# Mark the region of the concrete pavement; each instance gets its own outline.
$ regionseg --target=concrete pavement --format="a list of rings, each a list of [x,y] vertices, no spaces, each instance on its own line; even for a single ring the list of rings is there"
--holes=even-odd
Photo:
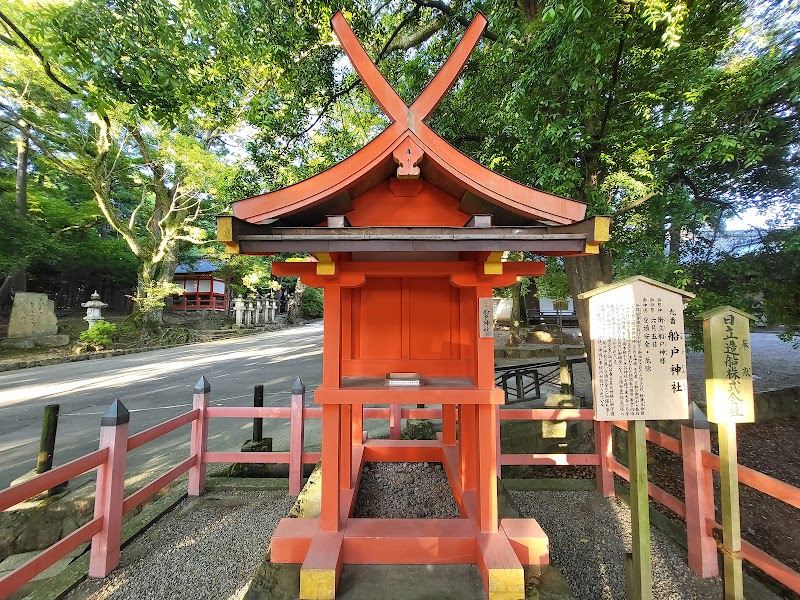
[[[313,391],[321,381],[322,323],[318,322],[295,328],[232,339],[97,360],[25,369],[0,374],[0,489],[35,467],[44,404],[57,403],[61,405],[55,456],[56,467],[98,448],[100,417],[114,399],[119,397],[131,412],[130,433],[136,433],[185,412],[191,406],[193,386],[202,375],[212,384],[212,405],[252,406],[253,385],[265,384],[265,406],[285,406],[289,404],[291,384],[298,375],[306,384],[308,405],[313,402]],[[144,482],[154,474],[180,462],[188,455],[189,426],[146,445],[129,456],[128,483]],[[215,419],[210,422],[209,449],[216,451],[236,451],[250,434],[251,421],[246,419]],[[274,450],[288,449],[289,421],[267,419],[264,424],[264,435],[274,437]],[[307,449],[319,444],[319,420],[313,419],[306,423]],[[374,427],[388,429],[388,424],[373,422]]]

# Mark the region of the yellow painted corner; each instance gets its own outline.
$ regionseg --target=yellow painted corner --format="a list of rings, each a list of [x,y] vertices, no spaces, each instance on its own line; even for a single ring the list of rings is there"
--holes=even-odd
[[[226,254],[240,254],[240,247],[238,243],[232,242],[225,242],[225,250]]]
[[[233,234],[232,217],[228,216],[219,216],[216,221],[217,229],[217,241],[229,242],[233,241]]]
[[[503,252],[495,251],[496,252],[491,252],[488,258],[484,264],[484,274],[491,275],[498,275],[503,274],[503,267],[502,260]]]
[[[600,249],[599,244],[586,243],[585,245],[584,252],[586,254],[599,254]]]
[[[334,600],[336,591],[336,569],[300,569],[300,600]]]
[[[607,216],[597,216],[594,218],[595,222],[594,240],[597,242],[604,242],[610,240],[610,235],[611,217]]]
[[[332,263],[326,263],[318,262],[316,268],[316,275],[335,275],[335,263],[331,262]]]
[[[317,275],[335,275],[335,265],[329,253],[325,252],[321,252],[314,255],[317,259],[316,272]]]
[[[489,569],[488,574],[488,594],[489,600],[524,600],[525,596],[525,587],[524,570],[521,568],[510,568],[506,569]]]

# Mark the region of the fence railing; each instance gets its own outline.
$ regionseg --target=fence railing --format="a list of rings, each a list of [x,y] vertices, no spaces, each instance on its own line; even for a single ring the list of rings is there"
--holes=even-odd
[[[0,491],[0,510],[5,510],[64,482],[98,468],[93,519],[0,580],[0,599],[5,598],[31,579],[87,541],[92,541],[88,574],[93,577],[105,577],[119,564],[122,517],[188,471],[188,495],[202,495],[206,484],[206,465],[216,463],[280,463],[289,465],[289,494],[298,495],[302,485],[303,465],[317,463],[320,453],[305,451],[305,420],[322,418],[321,407],[305,407],[305,388],[299,377],[292,389],[290,407],[231,407],[209,406],[210,384],[202,377],[194,389],[192,410],[132,436],[128,436],[129,413],[119,400],[115,401],[101,420],[100,449],[18,485]],[[652,483],[647,486],[650,496],[683,518],[686,523],[689,567],[702,576],[712,576],[718,573],[715,510],[712,472],[719,469],[719,458],[711,452],[709,423],[701,417],[681,424],[681,438],[677,439],[652,429],[647,428],[647,440],[683,457],[684,502]],[[594,422],[595,453],[558,453],[510,454],[501,452],[499,429],[501,421],[533,420],[538,421],[593,421],[592,409],[550,408],[499,408],[497,469],[504,465],[588,465],[596,467],[598,491],[605,496],[614,496],[614,474],[629,481],[629,470],[615,458],[611,432],[613,425],[625,430],[626,422]],[[208,450],[208,423],[211,418],[290,419],[289,451],[284,452],[213,452]],[[191,425],[189,457],[129,496],[123,497],[127,454],[186,425]],[[363,419],[388,419],[391,439],[400,439],[402,419],[442,419],[442,408],[407,408],[400,405],[363,408]],[[800,509],[800,489],[741,465],[738,470],[740,482]],[[743,558],[795,592],[800,592],[800,574],[751,544],[743,543]]]
[[[557,360],[541,361],[533,363],[495,367],[495,384],[503,389],[506,405],[541,398],[541,386],[546,384],[561,385],[569,390],[565,393],[574,394],[574,365],[578,363],[586,363],[586,357],[569,358],[562,356]]]
[[[718,574],[717,543],[714,533],[723,528],[716,520],[712,471],[720,472],[720,457],[711,452],[709,422],[699,413],[700,418],[696,417],[681,426],[681,440],[647,428],[647,440],[682,457],[684,477],[684,502],[651,483],[647,486],[651,497],[685,520],[687,531],[687,543],[689,566],[704,577]],[[800,573],[750,543],[742,541],[742,558],[796,593],[800,593]],[[739,482],[796,508],[800,508],[800,489],[777,479],[744,466],[737,465]],[[628,469],[612,458],[609,465],[612,472],[630,482]],[[627,430],[627,423],[618,421],[612,425]]]

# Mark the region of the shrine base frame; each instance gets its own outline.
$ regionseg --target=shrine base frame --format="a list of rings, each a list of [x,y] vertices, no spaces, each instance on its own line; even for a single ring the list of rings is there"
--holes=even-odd
[[[337,519],[333,525],[323,522],[324,514],[317,518],[284,518],[273,533],[271,545],[271,562],[300,564],[300,598],[304,600],[334,600],[343,564],[476,564],[490,600],[520,600],[525,598],[523,565],[543,567],[549,564],[549,540],[535,519],[497,519],[496,470],[476,452],[474,442],[483,438],[489,444],[496,445],[496,406],[458,405],[458,413],[465,431],[471,429],[473,440],[462,445],[450,431],[437,434],[437,440],[368,440],[353,436],[349,454],[349,465],[343,465],[348,455],[337,442],[339,464],[327,469],[323,460],[323,513],[331,509],[330,489],[336,488]],[[442,464],[460,514],[459,519],[396,519],[352,518],[363,468],[366,462],[438,462]],[[348,423],[340,417],[348,411],[337,410],[329,429],[344,436]],[[326,485],[326,476],[336,482],[336,486]],[[472,447],[471,456],[464,456],[467,447]],[[487,497],[486,493],[493,493],[493,501]]]

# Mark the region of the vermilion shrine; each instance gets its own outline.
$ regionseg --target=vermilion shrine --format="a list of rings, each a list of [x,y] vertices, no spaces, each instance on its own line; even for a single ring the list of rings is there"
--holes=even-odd
[[[272,562],[301,563],[301,598],[333,598],[343,564],[415,564],[476,563],[490,599],[524,599],[523,566],[549,563],[547,538],[534,519],[498,519],[497,498],[498,407],[505,401],[501,390],[495,387],[491,289],[512,284],[518,277],[543,275],[543,263],[502,261],[503,251],[530,251],[543,255],[597,254],[600,244],[608,239],[609,219],[601,216],[584,220],[586,205],[532,189],[491,172],[450,146],[424,123],[457,78],[488,22],[479,13],[444,66],[410,107],[396,93],[365,52],[340,12],[332,18],[333,29],[365,85],[392,124],[354,155],[324,172],[286,188],[233,203],[234,217],[218,217],[218,235],[231,253],[258,254],[300,251],[315,255],[317,262],[272,264],[275,275],[298,275],[306,285],[324,288],[323,382],[315,393],[315,402],[322,405],[322,504],[319,519],[283,519],[272,537]],[[362,466],[369,461],[430,461],[443,463],[461,519],[352,519]],[[363,405],[441,404],[442,432],[435,441],[365,439],[363,427]],[[383,380],[389,372],[414,372],[422,375],[420,387],[387,387]]]

